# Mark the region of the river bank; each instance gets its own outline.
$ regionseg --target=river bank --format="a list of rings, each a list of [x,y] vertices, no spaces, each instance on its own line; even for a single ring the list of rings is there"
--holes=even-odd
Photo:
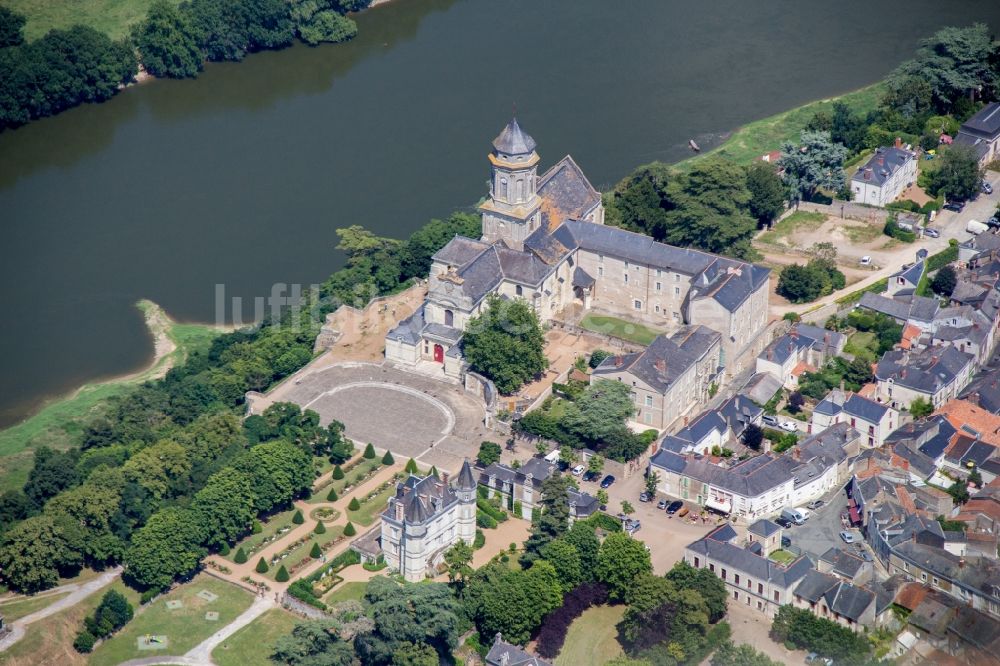
[[[143,313],[147,328],[153,339],[154,354],[148,365],[138,371],[86,384],[67,395],[53,399],[24,421],[0,432],[0,492],[22,486],[31,467],[34,449],[43,446],[63,449],[69,447],[89,416],[113,399],[125,394],[133,387],[144,382],[161,378],[174,366],[184,361],[194,350],[207,348],[215,336],[223,330],[211,325],[174,322],[159,305],[148,300],[142,300],[135,304]]]

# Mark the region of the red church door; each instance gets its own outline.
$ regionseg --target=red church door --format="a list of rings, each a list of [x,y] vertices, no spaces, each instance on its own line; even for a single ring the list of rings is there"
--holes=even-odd
[[[444,356],[444,352],[443,347],[439,344],[435,344],[434,349],[434,361],[439,363],[443,363]]]

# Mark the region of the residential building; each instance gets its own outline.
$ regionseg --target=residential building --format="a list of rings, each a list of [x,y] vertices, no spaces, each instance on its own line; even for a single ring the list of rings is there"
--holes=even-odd
[[[389,569],[398,572],[408,581],[419,581],[436,574],[436,567],[443,562],[444,553],[459,540],[472,545],[476,528],[476,483],[469,462],[464,461],[455,485],[450,484],[448,475],[420,477],[412,474],[404,481],[397,484],[395,494],[389,501],[387,509],[381,514],[381,549]]]
[[[722,351],[720,333],[703,326],[684,326],[669,337],[660,334],[645,350],[637,353],[609,356],[591,374],[590,383],[606,380],[623,382],[628,386],[635,406],[634,422],[661,430],[665,429],[699,405],[707,402],[713,386],[717,389],[723,377],[719,363]]]
[[[866,292],[858,303],[859,307],[881,313],[891,317],[901,324],[911,324],[923,331],[929,329],[940,307],[938,300],[901,292],[892,298],[870,292]]]
[[[986,371],[979,375],[960,393],[959,398],[995,415],[1000,415],[1000,368]]]
[[[501,496],[504,505],[516,515],[520,508],[520,517],[526,520],[531,520],[542,499],[542,483],[556,471],[557,467],[555,463],[540,457],[533,457],[524,463],[521,467],[515,468],[499,463],[493,463],[480,473],[479,483],[488,489],[488,497]],[[587,518],[599,509],[599,501],[587,493],[569,489],[570,520]]]
[[[871,448],[882,446],[887,436],[896,429],[899,423],[899,412],[888,405],[873,401],[854,393],[844,393],[838,390],[834,390],[816,406],[811,416],[809,427],[809,433],[819,432],[836,423],[847,422],[862,435],[862,444]]]
[[[495,636],[494,641],[485,659],[487,666],[553,666],[550,662],[541,659],[519,647],[508,643],[502,640],[502,635],[498,632]]]
[[[468,321],[479,313],[491,295],[528,301],[545,324],[567,309],[597,310],[646,322],[671,332],[683,326],[706,326],[722,335],[718,363],[730,375],[740,373],[761,350],[768,317],[769,269],[724,257],[655,242],[647,236],[605,225],[601,197],[569,156],[539,176],[536,142],[513,119],[493,142],[489,195],[479,208],[484,220],[481,240],[456,237],[432,257],[427,297],[420,309],[385,335],[385,356],[390,361],[413,365],[425,362],[441,364],[444,375],[458,377],[465,371],[459,343]]]
[[[752,424],[759,425],[764,410],[743,394],[737,394],[726,401],[716,409],[703,411],[675,434],[665,436],[658,446],[677,453],[686,453],[707,454],[715,447],[723,448],[740,439],[746,428]]]
[[[820,572],[832,574],[846,581],[856,585],[862,585],[872,580],[874,572],[873,564],[839,547],[831,547],[817,559],[817,568]]]
[[[758,554],[764,557],[769,557],[774,552],[782,548],[783,527],[772,521],[767,519],[761,519],[752,524],[748,528],[748,545],[756,543],[760,545],[760,551]]]
[[[985,106],[962,125],[954,140],[955,144],[971,146],[975,151],[981,166],[985,165],[996,159],[1000,159],[1000,102],[991,102]]]
[[[780,337],[768,345],[756,359],[756,369],[758,373],[767,372],[778,378],[782,384],[790,388],[797,387],[799,377],[803,371],[814,371],[822,366],[831,358],[841,353],[846,342],[846,336],[838,332],[800,323],[793,326],[789,333]]]
[[[1000,447],[1000,416],[978,406],[967,400],[954,399],[947,402],[938,409],[936,414],[944,417],[958,431],[988,444],[992,447]]]
[[[913,294],[917,287],[926,270],[926,261],[920,260],[898,271],[889,277],[887,283],[887,289],[885,293],[889,298],[899,295]]]
[[[836,576],[816,570],[809,570],[794,589],[792,596],[792,605],[801,609],[808,610],[818,617],[832,621],[853,631],[861,631],[876,625],[876,596],[874,592],[842,580]]]
[[[898,138],[894,146],[877,148],[874,155],[863,165],[858,170],[852,178],[851,185],[854,201],[874,206],[883,207],[897,199],[908,186],[916,181],[917,171],[917,161],[915,153],[901,147],[901,142]]]
[[[907,409],[914,400],[921,398],[929,401],[933,406],[938,407],[957,395],[969,382],[975,367],[974,357],[950,346],[928,348],[920,350],[896,350],[887,352],[878,363],[875,372],[877,384],[876,396],[878,401],[886,403],[897,409]]]

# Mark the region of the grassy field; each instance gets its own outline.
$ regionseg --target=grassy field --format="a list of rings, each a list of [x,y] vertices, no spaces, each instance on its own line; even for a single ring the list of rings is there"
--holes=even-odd
[[[178,364],[194,350],[207,349],[219,330],[209,326],[189,324],[178,324],[168,319],[159,306],[147,301],[141,301],[138,305],[146,315],[154,335],[162,330],[176,345],[175,351],[161,358],[153,367],[127,378],[85,385],[73,395],[50,404],[24,422],[0,432],[0,492],[23,486],[32,465],[32,450],[40,446],[64,449],[72,445],[90,417],[110,399],[125,394],[137,385],[158,375],[168,363]]]
[[[230,554],[226,558],[234,562],[237,551],[241,546],[249,557],[253,555],[251,549],[262,542],[265,539],[273,535],[280,529],[286,526],[294,528],[296,526],[292,523],[292,519],[297,509],[293,508],[286,511],[275,514],[269,518],[267,522],[263,524],[261,532],[257,534],[252,534],[241,541],[231,548]]]
[[[617,640],[615,625],[621,620],[626,606],[618,606],[600,606],[589,609],[573,622],[568,631],[564,645],[555,662],[555,666],[599,666],[624,653]]]
[[[338,585],[331,590],[323,599],[324,603],[331,605],[345,601],[353,600],[360,601],[365,593],[368,584],[364,582],[345,582]]]
[[[355,485],[370,472],[381,466],[380,458],[362,459],[362,462],[349,471],[345,471],[345,478],[338,480],[334,480],[328,485],[313,494],[308,501],[311,503],[318,503],[327,502],[326,498],[331,488],[336,490],[339,496],[343,496],[343,489],[351,485]]]
[[[875,333],[871,332],[856,332],[849,337],[845,345],[844,350],[846,352],[873,362],[878,358],[876,354],[877,344]]]
[[[7,666],[35,666],[41,664],[57,664],[61,666],[82,666],[87,663],[86,657],[76,652],[71,645],[82,625],[83,619],[94,611],[106,591],[112,589],[124,594],[133,606],[137,606],[139,594],[126,586],[121,581],[117,581],[110,586],[72,607],[43,620],[29,625],[23,638],[6,651],[0,654],[0,664]]]
[[[588,312],[580,322],[581,327],[592,331],[621,338],[642,345],[649,345],[661,332],[640,324],[610,316],[596,315]]]
[[[791,552],[783,550],[776,550],[770,554],[769,559],[779,564],[786,564],[791,562],[796,558]]]
[[[348,519],[353,522],[367,527],[373,523],[377,514],[386,508],[387,503],[389,499],[395,492],[395,485],[391,485],[370,500],[361,504],[360,509],[356,511],[348,510]]]
[[[70,2],[63,0],[0,0],[0,4],[27,17],[25,36],[30,41],[42,36],[51,29],[64,29],[76,24],[88,25],[115,38],[127,35],[130,25],[144,18],[152,0],[77,0]],[[179,4],[179,0],[167,0],[174,4]]]
[[[719,155],[747,165],[764,154],[774,150],[779,150],[784,142],[797,140],[802,129],[816,112],[823,110],[830,111],[834,102],[843,102],[862,115],[875,108],[884,92],[884,84],[880,83],[837,97],[813,102],[773,116],[746,124],[737,130],[723,143],[714,149],[680,162],[675,166],[684,168],[709,155]]]
[[[295,625],[302,620],[284,610],[276,608],[268,611],[240,630],[216,648],[211,655],[212,659],[217,666],[273,666],[269,658],[277,640],[281,637],[290,634]]]
[[[236,586],[202,574],[168,594],[157,598],[146,607],[117,634],[97,648],[91,656],[89,663],[95,666],[114,666],[128,659],[183,654],[233,620],[251,605],[253,598],[251,594]],[[149,651],[139,651],[136,646],[137,639],[148,634],[168,636],[168,646],[165,650]],[[200,590],[207,590],[220,596],[215,601],[209,602],[196,595]],[[169,600],[181,600],[184,607],[174,610],[168,609],[165,603]],[[219,615],[218,621],[206,621],[205,614],[209,611],[217,611]]]
[[[826,216],[820,213],[803,211],[799,210],[789,215],[775,224],[772,229],[762,234],[758,240],[763,243],[780,244],[797,231],[811,231],[819,228],[826,221]]]
[[[311,559],[310,554],[313,542],[317,542],[322,546],[338,538],[343,534],[344,526],[339,525],[327,527],[327,532],[320,535],[313,535],[312,539],[305,542],[293,551],[282,561],[270,567],[265,576],[273,581],[282,564],[290,574],[295,567],[304,561]],[[253,557],[250,561],[256,561]],[[295,577],[296,573],[291,575]]]
[[[46,607],[68,594],[68,592],[64,593],[42,595],[24,598],[18,598],[12,601],[0,602],[0,616],[2,616],[5,622],[9,622],[19,619]]]

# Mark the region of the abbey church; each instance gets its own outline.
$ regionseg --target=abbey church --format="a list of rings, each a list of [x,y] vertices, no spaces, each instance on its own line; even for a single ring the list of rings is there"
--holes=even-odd
[[[762,346],[768,315],[769,269],[733,259],[659,243],[646,236],[605,225],[601,196],[569,155],[538,176],[536,142],[513,119],[494,140],[489,159],[492,168],[489,196],[480,206],[483,236],[479,240],[457,236],[433,256],[427,296],[423,306],[386,335],[385,358],[404,365],[428,361],[441,364],[445,375],[460,378],[464,366],[460,343],[467,321],[478,314],[491,294],[531,302],[542,323],[563,317],[566,312],[580,313],[591,310],[642,322],[669,333],[688,325],[704,325],[722,335],[717,366],[729,377],[751,366]]]

